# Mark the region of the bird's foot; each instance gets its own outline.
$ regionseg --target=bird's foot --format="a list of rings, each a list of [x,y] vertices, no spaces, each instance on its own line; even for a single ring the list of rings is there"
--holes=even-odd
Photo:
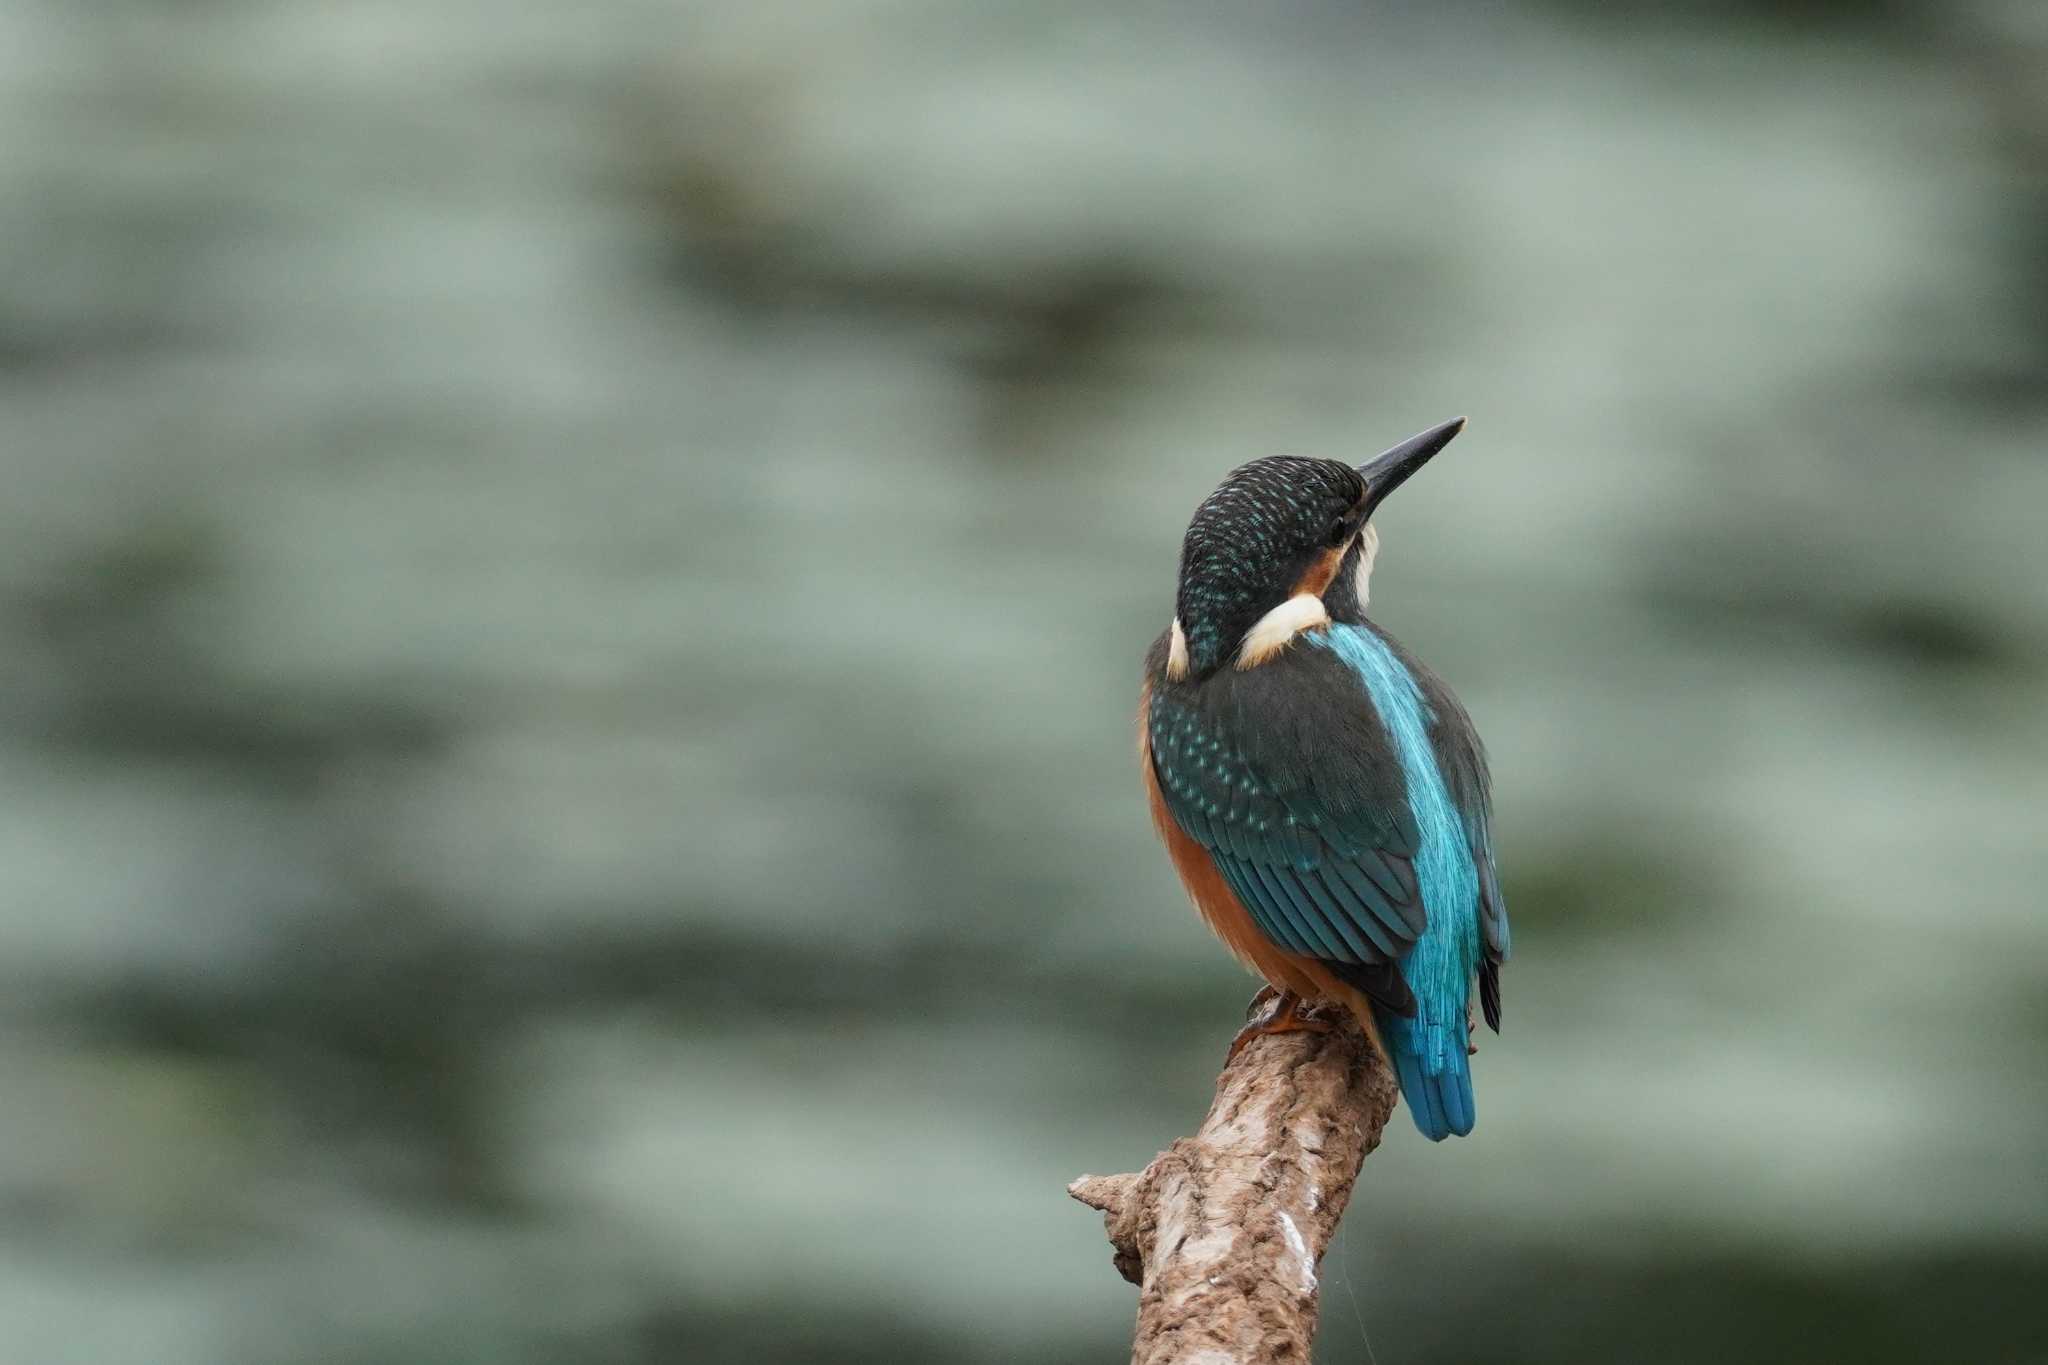
[[[1270,1008],[1246,1024],[1233,1039],[1226,1056],[1226,1065],[1233,1061],[1241,1050],[1255,1038],[1266,1035],[1300,1031],[1328,1033],[1336,1027],[1335,1021],[1314,1013],[1312,1005],[1298,996],[1269,986],[1262,989],[1248,1008],[1248,1012],[1257,1011],[1262,1004],[1270,1002]]]
[[[1476,1024],[1468,1005],[1468,1057],[1476,1054],[1478,1050],[1476,1043]]]

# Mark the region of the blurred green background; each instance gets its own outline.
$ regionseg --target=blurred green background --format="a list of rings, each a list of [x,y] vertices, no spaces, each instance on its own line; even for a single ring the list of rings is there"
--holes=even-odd
[[[1134,1303],[1068,1178],[1137,1166],[1196,1122],[1251,984],[1197,924],[1148,830],[1132,753],[1137,657],[1170,615],[1178,539],[1195,504],[1231,465],[1270,452],[1358,458],[1457,412],[1472,429],[1386,508],[1374,614],[1454,682],[1491,743],[1515,942],[1504,1037],[1482,1043],[1477,1135],[1433,1148],[1397,1117],[1325,1269],[1323,1361],[1413,1361],[2048,1360],[2048,1264],[2048,555],[2048,7],[2035,0],[1277,4],[371,0],[10,0],[0,36],[0,1361],[108,1365],[1118,1361]]]

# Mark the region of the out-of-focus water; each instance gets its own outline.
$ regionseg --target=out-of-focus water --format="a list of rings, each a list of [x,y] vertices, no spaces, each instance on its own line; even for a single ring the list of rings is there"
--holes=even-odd
[[[1147,830],[1131,749],[1137,655],[1165,622],[1185,517],[1230,465],[1277,451],[1359,457],[1454,412],[1472,429],[1384,511],[1375,614],[1457,685],[1492,745],[1515,943],[1504,1038],[1483,1040],[1476,1136],[1431,1147],[1397,1119],[1326,1267],[1324,1359],[1435,1360],[2048,1359],[2029,1306],[2048,1276],[2047,584],[2038,522],[2048,499],[2048,25],[2030,4],[1693,4],[1622,20],[1598,6],[1081,5],[276,3],[19,0],[0,21],[0,977],[0,1359],[105,1363],[1116,1360],[1132,1309],[1094,1219],[1060,1191],[1079,1172],[1133,1168],[1196,1121],[1249,984],[1198,927]]]

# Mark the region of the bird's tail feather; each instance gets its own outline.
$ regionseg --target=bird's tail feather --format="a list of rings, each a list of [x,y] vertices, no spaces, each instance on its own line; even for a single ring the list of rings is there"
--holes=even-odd
[[[1443,1030],[1409,1020],[1383,1018],[1379,1021],[1386,1049],[1393,1061],[1401,1093],[1419,1130],[1432,1141],[1469,1134],[1475,1124],[1476,1112],[1469,1061],[1463,1038],[1434,1039],[1434,1069],[1418,1044]]]

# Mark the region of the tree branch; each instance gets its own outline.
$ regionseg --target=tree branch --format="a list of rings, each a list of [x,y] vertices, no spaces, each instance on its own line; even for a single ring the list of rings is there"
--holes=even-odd
[[[1346,1013],[1329,1033],[1294,1032],[1254,1038],[1224,1069],[1208,1114],[1196,1135],[1178,1140],[1139,1173],[1082,1177],[1067,1187],[1072,1197],[1102,1212],[1118,1272],[1140,1288],[1132,1365],[1307,1365],[1317,1320],[1318,1268],[1349,1199],[1364,1157],[1377,1146],[1397,1096],[1396,1082],[1357,1026]]]

